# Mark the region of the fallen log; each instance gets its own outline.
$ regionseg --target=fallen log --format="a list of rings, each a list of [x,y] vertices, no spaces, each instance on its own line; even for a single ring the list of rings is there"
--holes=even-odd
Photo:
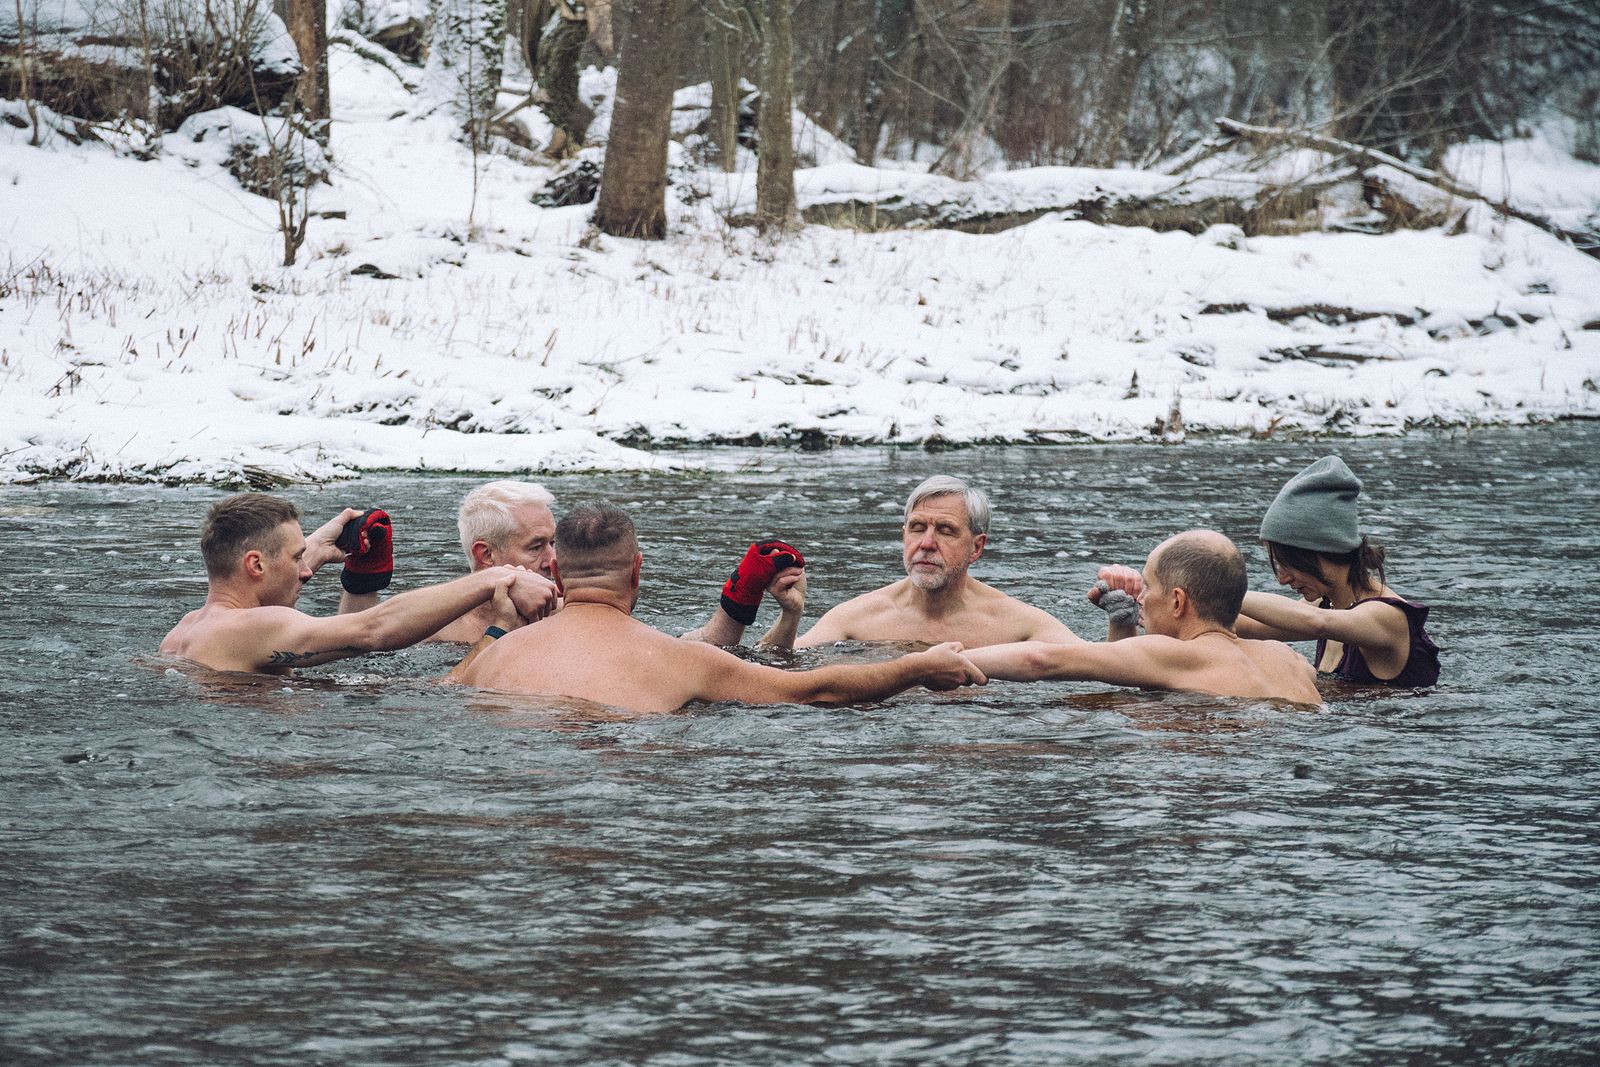
[[[1381,173],[1381,168],[1388,168],[1458,199],[1484,204],[1499,214],[1525,222],[1571,244],[1587,254],[1600,258],[1600,232],[1568,229],[1539,214],[1521,209],[1503,200],[1495,200],[1444,173],[1415,165],[1393,155],[1353,143],[1301,130],[1251,125],[1226,118],[1218,118],[1215,125],[1229,138],[1255,144],[1284,144],[1316,150],[1351,161],[1368,173],[1363,177],[1370,193],[1380,197],[1394,192]],[[1427,219],[1428,224],[1436,224],[1439,220]]]

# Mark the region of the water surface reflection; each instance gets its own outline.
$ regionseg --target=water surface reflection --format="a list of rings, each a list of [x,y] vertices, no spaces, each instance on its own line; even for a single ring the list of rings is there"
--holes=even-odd
[[[14,1063],[453,1062],[1578,1063],[1600,1057],[1600,964],[1592,618],[1573,570],[1598,557],[1595,428],[1575,426],[1339,444],[1370,485],[1369,522],[1393,538],[1397,583],[1434,604],[1447,681],[1430,695],[1334,691],[1323,713],[1077,686],[1006,686],[843,709],[703,707],[647,718],[440,688],[448,654],[428,647],[267,681],[210,681],[143,665],[163,631],[204,593],[192,537],[212,490],[54,485],[0,489],[0,555],[7,563],[0,781],[0,1046]],[[644,618],[668,628],[694,625],[741,546],[762,533],[794,534],[813,561],[812,602],[822,607],[886,581],[898,564],[895,518],[908,486],[944,468],[990,485],[998,505],[994,546],[978,572],[1089,632],[1098,622],[1078,598],[1095,563],[1137,560],[1168,531],[1205,522],[1248,540],[1272,491],[1320,446],[1255,442],[1191,446],[758,456],[736,476],[565,476],[547,480],[562,502],[601,493],[634,510],[647,551]],[[314,513],[371,500],[395,512],[402,584],[456,574],[452,508],[473,479],[377,476],[294,495]],[[1253,583],[1271,586],[1260,552],[1251,552]],[[331,607],[332,581],[309,597]]]

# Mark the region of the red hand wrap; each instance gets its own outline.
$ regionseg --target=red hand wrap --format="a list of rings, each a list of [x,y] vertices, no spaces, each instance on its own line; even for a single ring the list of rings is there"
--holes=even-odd
[[[769,540],[752,544],[724,587],[721,596],[721,606],[736,621],[749,626],[755,619],[759,604],[768,584],[779,571],[792,567],[805,567],[804,557],[799,550],[781,540]]]
[[[393,567],[392,523],[386,512],[380,509],[370,509],[362,515],[348,521],[334,544],[348,555],[341,577],[341,584],[347,591],[357,594],[372,593],[387,587],[392,579]]]

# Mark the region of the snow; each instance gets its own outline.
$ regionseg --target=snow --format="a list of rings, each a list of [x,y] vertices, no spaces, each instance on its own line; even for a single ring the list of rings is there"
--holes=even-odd
[[[0,481],[52,477],[211,481],[333,478],[376,467],[503,472],[667,467],[682,460],[629,445],[729,441],[1120,441],[1195,434],[1398,433],[1412,427],[1600,417],[1600,264],[1531,226],[1471,209],[1454,235],[1437,230],[1248,237],[1229,225],[1194,234],[1097,225],[1054,212],[995,235],[928,229],[872,233],[814,225],[776,244],[726,220],[754,205],[754,169],[703,174],[675,152],[668,241],[633,242],[590,233],[590,206],[542,209],[529,201],[548,171],[498,152],[473,158],[445,119],[421,117],[393,74],[334,49],[333,186],[318,186],[299,264],[284,268],[275,202],[246,193],[224,169],[226,130],[262,134],[258,117],[200,115],[144,162],[106,143],[28,145],[31,130],[0,120]],[[901,164],[866,168],[796,116],[821,165],[796,174],[802,205],[849,201],[960,204],[968,211],[1030,211],[1101,195],[1135,195],[1239,179],[1214,167],[1202,177],[1055,167],[986,174],[972,183],[932,176]],[[1600,212],[1600,170],[1533,142],[1458,149],[1462,179],[1571,224]],[[582,87],[602,129],[615,76],[589,71]],[[1274,163],[1305,173],[1323,164],[1303,155]],[[680,121],[707,101],[686,91]],[[23,105],[8,101],[0,114],[27,123]]]

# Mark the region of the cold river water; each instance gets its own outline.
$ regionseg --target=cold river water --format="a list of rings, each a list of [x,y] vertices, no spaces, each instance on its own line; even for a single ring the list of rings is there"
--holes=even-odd
[[[1362,521],[1388,540],[1391,584],[1431,606],[1445,674],[1430,693],[1329,691],[1322,712],[1067,684],[1005,685],[852,708],[693,706],[678,714],[632,719],[433,686],[453,659],[438,645],[309,670],[292,679],[205,681],[151,660],[161,635],[205,594],[196,530],[217,489],[51,484],[0,488],[0,1062],[7,1064],[1574,1064],[1600,1062],[1600,729],[1596,715],[1600,425],[1574,425],[1326,443],[1272,441],[949,451],[717,452],[718,474],[549,476],[560,505],[600,494],[632,510],[645,548],[643,619],[679,631],[700,622],[745,544],[763,534],[793,538],[811,559],[810,614],[899,576],[899,508],[927,473],[955,472],[989,488],[997,510],[990,549],[973,573],[1095,635],[1104,626],[1081,596],[1099,562],[1138,563],[1166,533],[1208,524],[1246,543],[1253,588],[1276,589],[1254,535],[1262,510],[1289,474],[1334,448],[1367,480]],[[314,526],[346,503],[388,507],[396,523],[400,589],[460,573],[453,509],[476,478],[392,474],[288,491]],[[332,568],[311,581],[301,607],[330,611],[338,581]]]

